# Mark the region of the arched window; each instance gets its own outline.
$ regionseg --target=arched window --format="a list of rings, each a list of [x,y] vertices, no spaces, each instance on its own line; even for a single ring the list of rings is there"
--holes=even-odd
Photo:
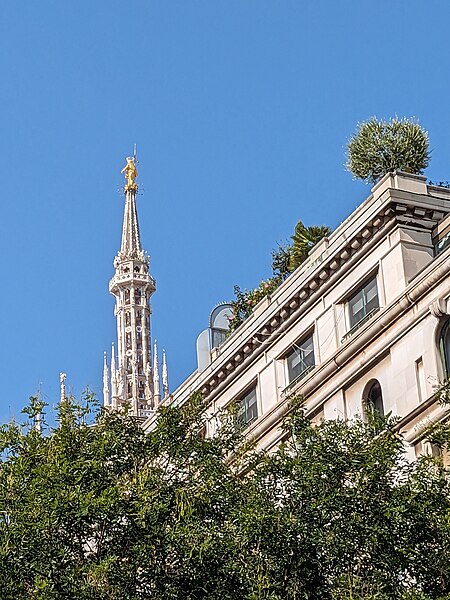
[[[377,413],[381,416],[384,416],[384,407],[381,387],[379,382],[376,380],[371,380],[365,388],[365,392],[363,396],[366,408]]]
[[[450,321],[448,320],[445,324],[441,332],[440,341],[440,347],[445,377],[450,377]]]

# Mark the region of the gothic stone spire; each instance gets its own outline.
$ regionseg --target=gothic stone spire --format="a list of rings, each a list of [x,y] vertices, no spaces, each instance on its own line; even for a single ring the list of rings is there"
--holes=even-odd
[[[107,407],[110,405],[110,393],[109,378],[109,374],[107,360],[107,355],[105,351],[104,355],[104,359],[103,380],[103,390],[104,402],[104,406]]]
[[[163,352],[163,358],[162,373],[163,393],[163,397],[166,398],[169,394],[168,368],[167,365],[166,353],[164,349]]]
[[[153,400],[148,398],[148,390],[146,390],[147,374],[152,365],[150,323],[150,298],[156,288],[156,283],[149,273],[149,258],[141,248],[138,219],[136,207],[136,197],[138,186],[135,182],[137,172],[134,158],[129,157],[123,171],[127,182],[124,187],[125,203],[121,248],[114,260],[115,273],[110,282],[109,289],[116,299],[115,314],[117,321],[117,363],[112,359],[111,387],[112,405],[116,408],[125,403],[130,403],[132,413],[136,416],[147,416]]]

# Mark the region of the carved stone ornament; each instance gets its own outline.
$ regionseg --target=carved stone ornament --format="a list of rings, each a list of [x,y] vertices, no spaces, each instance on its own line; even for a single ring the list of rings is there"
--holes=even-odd
[[[429,310],[432,315],[437,319],[439,319],[448,314],[447,301],[443,298],[439,298],[430,305]]]

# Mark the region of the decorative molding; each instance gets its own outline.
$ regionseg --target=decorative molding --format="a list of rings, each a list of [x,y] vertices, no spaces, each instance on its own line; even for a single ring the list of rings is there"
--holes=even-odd
[[[444,316],[449,314],[447,306],[447,301],[443,298],[439,298],[430,305],[429,310],[432,315],[438,320]]]
[[[366,223],[362,224],[359,230],[346,240],[345,245],[337,248],[335,252],[326,257],[330,244],[324,245],[324,251],[320,256],[316,257],[312,265],[305,265],[304,273],[309,268],[311,273],[309,278],[305,279],[295,293],[291,295],[284,303],[280,304],[277,312],[270,315],[252,335],[252,339],[243,341],[244,347],[240,346],[231,357],[227,357],[227,365],[225,371],[220,373],[220,378],[215,372],[211,372],[211,377],[201,384],[202,392],[206,398],[216,391],[219,378],[221,388],[234,377],[237,368],[241,367],[245,356],[246,365],[253,354],[260,348],[262,343],[267,347],[272,337],[296,315],[300,315],[304,306],[313,296],[317,297],[322,288],[328,288],[331,278],[335,278],[342,268],[361,255],[367,245],[389,224],[393,227],[396,224],[409,224],[413,221],[419,226],[431,230],[447,211],[437,211],[435,207],[416,206],[407,202],[399,202],[393,198],[390,202],[386,205]],[[264,308],[270,306],[270,297],[263,300],[266,304]],[[245,326],[245,322],[236,331],[237,335]],[[217,359],[224,349],[219,347]],[[258,306],[255,311],[259,317]],[[283,283],[275,293],[283,287]],[[214,363],[210,366],[214,369]],[[220,370],[224,369],[221,364]]]

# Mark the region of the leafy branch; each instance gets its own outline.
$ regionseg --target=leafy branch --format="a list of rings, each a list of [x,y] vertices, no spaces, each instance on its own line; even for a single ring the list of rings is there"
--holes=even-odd
[[[297,222],[291,244],[279,245],[277,249],[272,251],[272,277],[261,281],[257,287],[249,290],[243,290],[238,286],[234,287],[235,298],[231,303],[233,312],[229,320],[229,328],[230,332],[234,331],[251,315],[256,305],[264,298],[273,294],[282,282],[297,268],[306,260],[311,249],[322,239],[331,234],[331,229],[326,226],[314,226],[306,227],[301,220]]]

